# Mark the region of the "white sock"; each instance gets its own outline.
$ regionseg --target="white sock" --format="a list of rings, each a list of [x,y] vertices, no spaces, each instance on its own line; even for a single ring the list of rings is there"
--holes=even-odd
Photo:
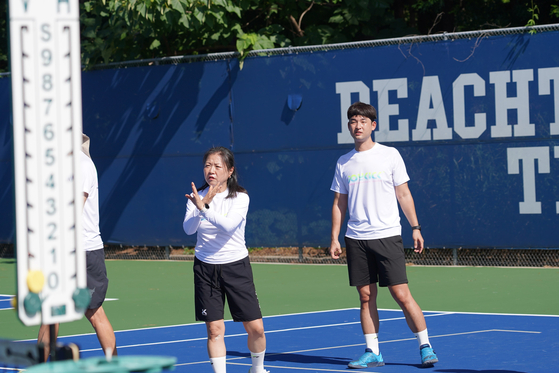
[[[265,350],[259,353],[255,353],[251,351],[252,367],[250,372],[253,373],[260,373],[264,372],[264,360]]]
[[[374,354],[379,355],[379,350],[378,333],[372,333],[370,334],[366,334],[364,335],[366,343],[366,348],[367,348],[371,349]]]
[[[212,365],[212,367],[214,371],[214,373],[225,373],[226,371],[226,356],[222,356],[224,357],[211,358],[209,359]]]
[[[416,337],[420,346],[427,344],[430,346],[429,338],[427,329],[426,329],[422,331],[414,334]]]

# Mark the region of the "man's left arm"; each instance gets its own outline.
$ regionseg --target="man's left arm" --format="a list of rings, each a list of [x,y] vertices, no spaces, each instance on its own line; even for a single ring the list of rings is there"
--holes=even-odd
[[[411,192],[408,186],[408,182],[402,184],[395,187],[396,195],[401,208],[405,215],[409,223],[413,227],[419,225],[418,219],[416,213],[414,202]],[[424,245],[424,240],[421,233],[419,229],[412,230],[412,235],[414,243],[414,251],[420,253],[423,251]]]

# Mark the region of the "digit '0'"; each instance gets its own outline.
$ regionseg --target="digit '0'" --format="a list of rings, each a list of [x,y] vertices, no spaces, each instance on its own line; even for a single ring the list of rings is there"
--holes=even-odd
[[[52,272],[51,274],[50,272],[48,279],[48,283],[50,288],[53,289],[57,288],[58,284],[58,277],[56,273]]]

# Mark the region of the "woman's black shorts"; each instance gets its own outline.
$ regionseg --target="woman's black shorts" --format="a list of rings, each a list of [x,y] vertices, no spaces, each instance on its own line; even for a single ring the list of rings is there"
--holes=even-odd
[[[224,305],[226,297],[234,321],[246,322],[262,318],[260,307],[255,289],[249,257],[227,264],[211,264],[203,262],[195,258],[193,270],[195,277],[195,308],[196,320],[208,322],[224,319]]]

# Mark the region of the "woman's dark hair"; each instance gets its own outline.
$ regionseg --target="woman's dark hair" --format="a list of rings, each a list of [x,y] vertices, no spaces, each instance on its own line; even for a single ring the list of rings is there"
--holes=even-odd
[[[246,189],[239,185],[238,180],[237,168],[235,166],[235,162],[233,153],[228,149],[224,147],[213,147],[208,150],[204,155],[203,160],[203,164],[205,164],[209,156],[213,154],[219,154],[227,169],[228,170],[234,169],[231,175],[227,181],[227,186],[229,191],[226,198],[232,198],[236,197],[239,192],[243,193],[247,193]],[[209,186],[206,181],[198,190],[199,191],[206,189]]]
[[[369,118],[372,121],[376,121],[377,117],[377,113],[375,108],[371,105],[360,102],[356,102],[348,108],[347,115],[348,119],[350,119],[354,116],[359,115]]]

